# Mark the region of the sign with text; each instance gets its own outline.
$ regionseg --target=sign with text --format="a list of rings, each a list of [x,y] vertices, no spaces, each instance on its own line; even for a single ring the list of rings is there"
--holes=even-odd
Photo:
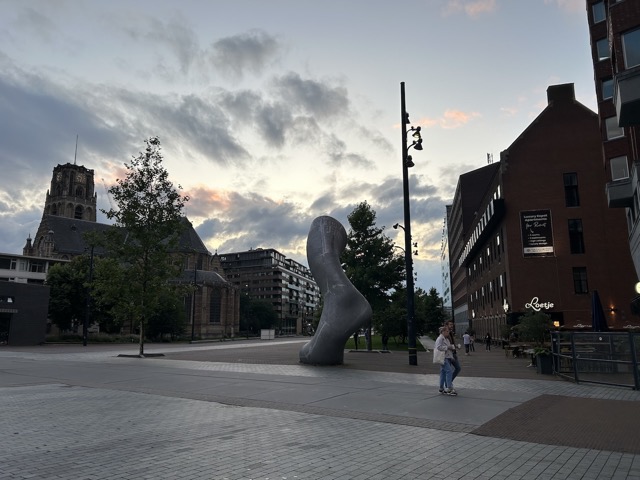
[[[521,211],[520,214],[522,238],[523,250],[524,257],[552,255],[554,253],[553,240],[553,234],[551,220],[551,210],[535,210],[533,211]]]

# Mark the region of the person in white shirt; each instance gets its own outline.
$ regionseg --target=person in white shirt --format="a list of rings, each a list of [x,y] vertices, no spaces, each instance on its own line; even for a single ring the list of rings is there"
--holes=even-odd
[[[465,350],[465,354],[468,355],[470,354],[471,337],[469,333],[468,332],[465,332],[464,336],[463,334],[463,342]]]

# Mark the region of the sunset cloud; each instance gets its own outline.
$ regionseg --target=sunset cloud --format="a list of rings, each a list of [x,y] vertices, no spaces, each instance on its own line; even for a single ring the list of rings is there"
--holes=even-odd
[[[474,119],[481,117],[481,114],[477,112],[464,112],[459,110],[447,109],[440,118],[422,118],[416,123],[425,128],[435,127],[437,126],[443,129],[454,129],[459,128],[467,124]]]

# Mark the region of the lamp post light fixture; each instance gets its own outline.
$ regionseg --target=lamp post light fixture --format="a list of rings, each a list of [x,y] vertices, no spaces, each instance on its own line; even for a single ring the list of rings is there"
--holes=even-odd
[[[422,150],[421,127],[410,127],[409,115],[406,111],[405,98],[405,84],[401,81],[401,118],[402,152],[403,191],[404,207],[404,225],[403,227],[398,224],[394,225],[394,229],[399,226],[403,228],[405,235],[405,257],[407,300],[407,324],[409,365],[417,365],[416,333],[415,322],[414,283],[412,253],[412,246],[410,216],[409,187],[408,169],[414,166],[412,158],[408,153],[410,148],[417,150]],[[412,133],[412,143],[408,144],[408,134]]]

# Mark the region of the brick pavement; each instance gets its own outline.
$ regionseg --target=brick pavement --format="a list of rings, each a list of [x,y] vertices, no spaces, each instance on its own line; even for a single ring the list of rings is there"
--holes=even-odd
[[[426,355],[419,356],[419,369],[409,366],[405,355],[346,352],[344,367],[306,367],[291,359],[301,343],[242,346],[241,342],[228,344],[193,347],[147,345],[147,351],[164,351],[163,359],[116,358],[115,354],[131,350],[112,351],[103,346],[0,349],[0,409],[4,425],[0,433],[0,479],[38,478],[209,479],[384,479],[418,478],[539,479],[617,478],[640,479],[640,458],[633,442],[624,441],[627,436],[624,407],[636,408],[640,392],[605,387],[577,385],[537,375],[521,360],[492,355],[463,357],[463,373],[456,384],[462,395],[453,399],[436,394],[436,374]],[[573,445],[561,436],[570,426],[578,439],[594,439],[590,444]],[[500,369],[521,373],[522,379],[502,373],[489,377],[491,361]],[[482,407],[504,405],[487,421],[482,420]],[[503,430],[533,432],[538,427],[540,432],[517,439]],[[324,400],[300,401],[299,395],[315,394]],[[407,410],[402,397],[411,398],[418,410]],[[341,406],[348,390],[356,401]],[[599,426],[583,421],[592,417],[603,420]],[[612,432],[618,432],[619,447],[612,439]],[[606,412],[618,413],[607,423]],[[463,429],[467,417],[474,426]],[[609,436],[598,444],[602,432]]]

